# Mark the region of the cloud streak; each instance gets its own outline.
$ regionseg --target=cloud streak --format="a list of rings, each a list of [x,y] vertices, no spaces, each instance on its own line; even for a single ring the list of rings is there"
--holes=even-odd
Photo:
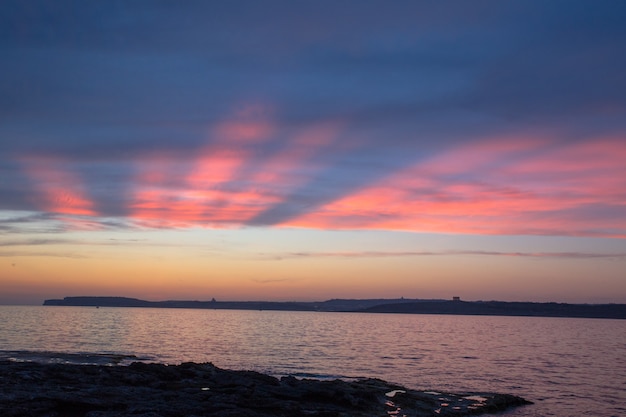
[[[10,0],[0,6],[0,48],[7,61],[0,80],[0,174],[0,210],[42,213],[51,231],[129,228],[184,228],[291,227],[317,229],[364,229],[467,234],[626,237],[625,149],[626,122],[626,59],[623,55],[625,6],[618,4],[504,4],[492,2],[451,7],[408,2],[384,6],[367,2],[356,15],[351,4],[305,5],[286,2],[273,9],[246,2],[250,14],[242,17],[239,6],[192,3],[189,8],[139,2],[127,7],[80,5],[64,2],[32,8]],[[6,232],[19,231],[26,223],[4,221],[0,226]]]
[[[103,187],[97,180],[77,176],[71,162],[62,163],[45,158],[25,158],[24,169],[33,183],[32,199],[42,212],[73,230],[96,230],[114,226],[135,225],[148,228],[233,227],[264,224],[270,226],[322,229],[364,229],[473,234],[531,234],[577,236],[626,237],[626,183],[626,142],[611,138],[572,142],[550,138],[516,137],[478,140],[430,154],[408,167],[376,174],[357,187],[331,175],[359,175],[358,161],[351,164],[349,150],[334,164],[319,158],[326,149],[334,149],[345,133],[337,124],[316,125],[298,132],[271,147],[267,124],[261,127],[244,124],[231,124],[226,138],[217,130],[213,140],[194,157],[156,154],[127,161],[127,171],[136,173],[123,185],[129,191],[109,213],[97,213],[94,208],[104,206],[85,191]],[[263,223],[259,220],[276,209],[290,214],[281,221]],[[315,194],[311,184],[325,182],[326,188]],[[110,217],[115,213],[128,213],[123,217]]]
[[[0,251],[0,257],[7,257],[11,258],[16,257],[50,257],[57,258],[80,259],[87,259],[90,257],[85,255],[77,253],[67,253],[56,251],[41,252],[21,251]]]
[[[360,228],[449,233],[494,234],[546,234],[574,236],[626,237],[626,223],[622,215],[626,209],[626,171],[622,159],[626,153],[626,143],[620,139],[573,143],[548,142],[522,138],[509,140],[505,139],[481,141],[448,151],[394,174],[358,191],[330,203],[315,212],[308,213],[288,223],[292,226],[345,229]]]
[[[470,250],[450,250],[446,251],[349,251],[327,252],[288,252],[277,254],[260,254],[263,259],[272,260],[310,258],[378,258],[401,257],[459,256],[515,257],[528,258],[555,259],[622,259],[626,258],[626,252],[622,253],[563,252],[513,252]]]

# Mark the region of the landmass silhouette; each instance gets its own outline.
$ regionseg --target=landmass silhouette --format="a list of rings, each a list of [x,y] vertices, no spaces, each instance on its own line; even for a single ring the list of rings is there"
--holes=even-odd
[[[79,296],[44,300],[44,306],[126,307],[175,308],[208,309],[269,310],[296,311],[345,312],[384,313],[430,314],[505,316],[569,317],[576,318],[599,318],[626,319],[626,304],[574,304],[550,302],[463,301],[456,297],[452,300],[410,299],[334,299],[318,302],[237,301],[218,301],[214,299],[207,301],[170,300],[164,301],[150,301],[126,297],[94,296]]]

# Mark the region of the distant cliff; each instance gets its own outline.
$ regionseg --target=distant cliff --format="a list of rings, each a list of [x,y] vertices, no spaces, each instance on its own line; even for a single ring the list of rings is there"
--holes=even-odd
[[[66,297],[63,299],[50,299],[44,301],[43,305],[54,306],[96,306],[119,307],[154,307],[155,303],[138,299],[125,297],[111,297],[89,296],[82,296],[80,297]]]
[[[513,302],[491,301],[477,301],[473,302],[457,301],[440,301],[430,303],[412,302],[397,304],[383,304],[370,307],[361,311],[377,313],[440,314],[473,315],[520,316],[561,317],[584,318],[605,318],[626,319],[626,304],[576,304],[554,303]]]
[[[301,311],[328,311],[380,313],[431,314],[471,315],[561,317],[626,319],[626,304],[582,304],[482,301],[467,302],[458,300],[452,301],[435,300],[397,299],[336,299],[319,302],[282,302],[260,301],[187,301],[181,300],[149,301],[125,297],[109,297],[85,296],[45,300],[43,304],[47,306],[127,307],[219,309]]]
[[[427,302],[429,300],[401,299],[336,299],[319,302],[282,302],[260,301],[187,301],[183,300],[149,301],[125,297],[112,297],[82,296],[80,297],[66,297],[62,299],[53,299],[45,300],[43,305],[50,306],[80,306],[103,307],[137,307],[172,308],[219,309],[264,310],[309,311],[357,311],[380,305],[392,305],[396,303],[415,302]]]
[[[256,302],[242,302],[234,301],[230,302],[169,300],[165,301],[147,301],[133,298],[121,297],[109,297],[86,296],[82,297],[66,297],[63,299],[52,299],[44,301],[44,305],[51,306],[80,306],[103,307],[140,307],[163,308],[184,308],[207,309],[233,309],[256,310],[282,310],[311,311],[315,310],[314,303],[284,302],[266,302],[262,301]]]

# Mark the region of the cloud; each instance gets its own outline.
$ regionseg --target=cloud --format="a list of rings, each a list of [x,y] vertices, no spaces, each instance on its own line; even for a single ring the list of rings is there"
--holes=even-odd
[[[50,230],[104,230],[132,228],[237,227],[255,225],[325,229],[376,229],[442,233],[507,234],[624,237],[626,233],[623,214],[626,201],[626,172],[622,162],[626,156],[626,147],[620,139],[606,138],[589,141],[570,142],[551,137],[509,137],[489,138],[450,147],[423,155],[420,161],[392,170],[382,160],[377,169],[365,170],[351,145],[340,147],[346,131],[342,124],[328,123],[291,131],[283,142],[268,133],[277,131],[268,124],[235,124],[228,122],[228,131],[216,129],[211,141],[192,159],[165,153],[153,153],[139,159],[129,160],[127,171],[134,173],[110,200],[96,177],[80,177],[74,163],[47,158],[25,158],[24,168],[35,185],[31,198],[44,214],[6,218],[1,223],[6,228],[29,227],[38,220],[46,221]],[[339,154],[329,157],[324,153],[330,150],[339,150]],[[95,211],[107,207],[109,212]]]
[[[94,210],[94,203],[90,200],[85,191],[81,179],[63,167],[64,162],[50,158],[28,157],[22,160],[24,169],[34,185],[36,192],[35,197],[40,210],[44,212],[59,213],[72,215],[93,216],[98,215]]]
[[[290,278],[278,279],[260,279],[256,278],[250,280],[254,282],[261,284],[272,284],[277,283],[294,281],[295,280]]]
[[[482,234],[533,234],[626,237],[623,135],[626,130],[626,59],[621,50],[626,38],[623,22],[626,10],[623,4],[456,2],[454,7],[416,2],[399,2],[382,7],[378,2],[340,3],[272,2],[273,7],[249,2],[171,4],[146,2],[75,5],[72,1],[30,6],[8,0],[0,5],[0,48],[6,61],[0,76],[0,171],[0,210],[39,211],[48,231],[138,228],[237,227],[246,226],[400,230]],[[12,233],[32,229],[34,222],[0,222],[0,230]]]
[[[32,246],[53,245],[72,243],[72,240],[62,239],[23,239],[25,240],[20,240],[6,241],[0,242],[0,247]]]
[[[570,252],[511,252],[468,250],[450,250],[448,251],[349,251],[327,252],[294,252],[259,254],[264,259],[272,260],[279,259],[318,258],[372,258],[405,257],[442,256],[483,256],[506,257],[540,258],[567,259],[617,259],[626,258],[626,252],[616,253]]]
[[[289,221],[285,225],[295,227],[347,229],[386,229],[428,232],[494,234],[540,234],[626,237],[626,223],[617,216],[624,211],[626,203],[625,184],[626,172],[622,160],[626,152],[626,146],[619,138],[570,144],[531,139],[503,139],[477,142],[439,154],[429,160],[400,171],[316,210]],[[609,217],[603,216],[611,209],[615,214]]]
[[[83,254],[71,253],[66,253],[57,251],[45,252],[18,251],[17,251],[0,251],[0,257],[50,257],[59,258],[82,259],[86,259],[89,257]]]

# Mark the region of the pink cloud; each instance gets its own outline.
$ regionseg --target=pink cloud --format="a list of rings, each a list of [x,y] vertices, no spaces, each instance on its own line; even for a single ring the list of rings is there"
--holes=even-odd
[[[280,225],[286,227],[400,230],[422,232],[484,234],[533,234],[626,237],[626,141],[620,138],[603,138],[592,141],[566,142],[541,138],[504,137],[486,139],[442,151],[405,169],[399,170],[325,204]],[[145,155],[133,161],[135,171],[127,204],[131,219],[145,227],[235,227],[245,224],[259,214],[281,204],[289,204],[288,196],[330,167],[325,165],[325,153],[337,149],[343,128],[342,123],[325,122],[287,133],[283,130],[278,141],[275,137],[278,128],[270,121],[255,115],[251,118],[246,114],[218,124],[208,133],[207,144],[191,159],[177,154],[155,153]],[[23,167],[35,185],[35,199],[43,211],[65,215],[66,222],[77,216],[99,216],[81,181],[59,158],[23,158]],[[267,149],[275,149],[274,154],[267,154]],[[261,145],[266,153],[257,152]]]
[[[94,203],[88,198],[83,184],[79,177],[67,169],[68,163],[59,159],[47,157],[29,157],[21,159],[23,168],[28,176],[32,181],[37,194],[33,197],[41,210],[54,213],[84,216],[93,216],[97,214],[94,208]]]
[[[252,215],[242,200],[251,202],[259,200],[259,195],[249,191],[241,192],[231,189],[240,171],[244,171],[254,154],[254,147],[268,141],[275,128],[273,123],[265,117],[264,108],[257,106],[245,106],[230,118],[214,126],[209,133],[207,143],[192,160],[187,160],[179,155],[169,155],[159,154],[147,156],[136,162],[138,173],[134,180],[134,192],[130,203],[131,217],[147,226],[162,227],[187,227],[195,225],[215,226],[240,223]]]
[[[251,183],[264,188],[271,184],[271,188],[284,191],[289,190],[306,181],[313,175],[325,167],[319,162],[313,164],[311,160],[326,148],[333,144],[342,127],[340,123],[329,122],[316,124],[298,131],[290,138],[284,148],[264,160],[250,178]]]
[[[133,218],[162,227],[200,225],[223,227],[243,224],[260,212],[282,201],[289,190],[305,181],[323,167],[312,164],[309,160],[334,141],[340,127],[337,123],[325,123],[312,126],[295,133],[280,150],[264,159],[255,160],[254,146],[272,139],[267,135],[274,130],[268,122],[255,122],[251,125],[229,122],[218,125],[210,135],[215,139],[201,150],[195,159],[185,162],[178,157],[169,157],[165,155],[154,155],[137,162],[138,174],[135,179],[135,191],[131,205]],[[179,181],[171,181],[175,173],[179,174]]]
[[[600,216],[589,216],[589,211],[607,206],[622,208],[626,213],[626,141],[612,139],[576,144],[546,147],[547,142],[535,140],[504,139],[504,142],[482,141],[470,146],[442,153],[429,160],[392,175],[362,190],[327,204],[318,211],[304,215],[285,225],[297,227],[349,229],[388,229],[427,232],[483,234],[533,234],[588,235],[622,237],[626,236],[626,216],[621,216],[621,220],[605,219]],[[584,210],[585,214],[576,215],[576,210]]]
[[[424,175],[462,174],[474,171],[480,172],[493,166],[502,164],[509,160],[519,158],[530,153],[540,151],[550,144],[550,139],[530,137],[496,137],[463,144],[452,149],[439,153],[412,168],[416,175]]]

